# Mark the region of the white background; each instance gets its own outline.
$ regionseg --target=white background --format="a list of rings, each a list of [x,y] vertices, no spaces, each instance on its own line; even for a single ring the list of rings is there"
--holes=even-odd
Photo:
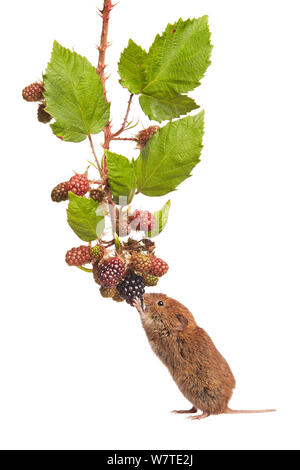
[[[0,448],[45,449],[283,449],[299,448],[299,266],[300,262],[299,185],[299,116],[300,50],[299,1],[184,0],[122,0],[112,12],[110,34],[108,95],[112,102],[113,129],[121,124],[129,93],[118,85],[117,61],[130,36],[147,49],[155,35],[181,16],[185,18],[208,14],[214,47],[211,65],[200,87],[192,94],[206,111],[206,129],[202,160],[190,179],[171,195],[172,207],[168,227],[157,240],[157,254],[169,261],[170,269],[158,289],[183,302],[194,314],[199,325],[208,331],[233,370],[238,384],[231,403],[232,408],[278,408],[278,413],[261,415],[216,416],[197,423],[169,413],[171,409],[189,406],[165,369],[150,349],[136,311],[129,306],[102,299],[90,275],[65,265],[65,250],[81,244],[66,223],[65,204],[53,204],[50,199],[51,188],[72,176],[72,170],[83,172],[90,157],[89,143],[74,144],[62,142],[53,136],[48,126],[37,123],[36,105],[22,101],[21,91],[24,86],[40,78],[49,58],[54,39],[86,56],[95,64],[97,60],[96,46],[101,25],[95,9],[101,2],[27,0],[2,4],[1,26],[1,208],[0,434]],[[168,197],[148,199],[137,197],[136,207],[154,209],[162,206]],[[137,154],[128,143],[114,143],[111,150],[131,156]],[[149,125],[135,98],[131,119],[140,119],[140,127]],[[94,138],[99,153],[101,139]]]

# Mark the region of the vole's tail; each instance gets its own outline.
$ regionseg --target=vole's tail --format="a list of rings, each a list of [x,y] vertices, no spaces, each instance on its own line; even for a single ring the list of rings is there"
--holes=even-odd
[[[229,408],[224,412],[226,413],[231,414],[241,414],[246,413],[244,414],[256,413],[260,413],[273,412],[277,411],[275,409],[271,409],[257,410],[233,410]]]

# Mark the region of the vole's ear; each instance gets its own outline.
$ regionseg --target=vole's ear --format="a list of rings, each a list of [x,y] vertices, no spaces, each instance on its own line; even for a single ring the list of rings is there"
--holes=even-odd
[[[177,325],[174,328],[175,330],[180,331],[184,331],[188,324],[188,319],[182,314],[180,313],[175,315],[176,320],[175,324]]]

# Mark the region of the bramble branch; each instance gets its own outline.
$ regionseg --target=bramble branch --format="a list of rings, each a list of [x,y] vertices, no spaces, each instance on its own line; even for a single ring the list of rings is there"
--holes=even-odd
[[[114,139],[122,133],[125,129],[128,122],[128,118],[132,101],[134,95],[132,94],[131,94],[129,99],[127,107],[125,116],[123,122],[122,126],[121,127],[117,132],[112,135],[112,139]]]

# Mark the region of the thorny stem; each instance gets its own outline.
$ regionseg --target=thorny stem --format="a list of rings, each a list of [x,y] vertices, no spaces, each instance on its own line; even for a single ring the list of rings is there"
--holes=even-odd
[[[105,151],[109,149],[111,140],[117,137],[126,129],[131,104],[133,97],[131,93],[128,103],[125,116],[121,128],[116,133],[112,133],[111,128],[111,122],[109,121],[103,130],[104,134],[104,141],[103,145],[104,152],[100,174],[103,179],[107,195],[107,199],[109,206],[109,210],[112,226],[113,235],[114,237],[115,217],[115,205],[112,199],[112,196],[108,186],[108,180],[107,161]],[[105,74],[106,63],[105,65],[106,50],[109,46],[108,39],[108,29],[111,9],[115,6],[111,0],[104,0],[102,10],[99,9],[99,14],[102,19],[102,29],[101,33],[100,44],[98,47],[99,54],[98,59],[98,65],[96,70],[101,82],[103,89],[105,101],[108,102],[107,96],[106,83],[107,78]]]
[[[117,141],[133,141],[137,142],[137,139],[135,138],[131,138],[119,137],[115,137],[117,138],[113,138],[112,140]]]
[[[102,30],[101,35],[100,44],[98,48],[99,52],[97,72],[101,81],[104,93],[105,101],[108,102],[107,95],[106,85],[106,81],[108,77],[105,76],[105,70],[106,66],[105,62],[106,52],[107,47],[109,47],[108,38],[108,29],[111,9],[115,6],[110,0],[104,0],[103,9],[98,11],[102,19]],[[110,120],[104,129],[104,141],[103,146],[104,150],[109,149],[110,143],[113,139],[119,136],[126,128],[128,121],[128,117],[133,97],[131,93],[128,103],[125,116],[122,125],[118,131],[112,134],[111,128],[111,124]],[[107,170],[106,157],[104,153],[103,160],[103,171],[107,176]]]
[[[105,62],[106,50],[109,45],[108,42],[108,30],[110,15],[110,13],[114,5],[112,4],[111,0],[104,0],[103,9],[98,11],[102,20],[102,30],[101,35],[100,44],[98,48],[99,52],[97,71],[99,77],[102,84],[105,100],[107,102],[106,80],[105,71],[106,66]],[[111,136],[111,124],[112,123],[108,122],[104,129],[104,141],[103,148],[108,149],[110,144]],[[105,175],[107,171],[106,157],[104,153],[103,160],[103,169]]]
[[[122,126],[121,127],[117,132],[112,135],[112,139],[113,139],[120,135],[125,129],[128,122],[128,117],[132,101],[134,95],[132,94],[131,94],[129,99],[127,107],[125,116],[123,122]]]
[[[101,167],[96,154],[92,138],[90,134],[89,133],[88,137],[92,151],[97,167],[100,174],[100,176],[102,176],[102,172]]]

